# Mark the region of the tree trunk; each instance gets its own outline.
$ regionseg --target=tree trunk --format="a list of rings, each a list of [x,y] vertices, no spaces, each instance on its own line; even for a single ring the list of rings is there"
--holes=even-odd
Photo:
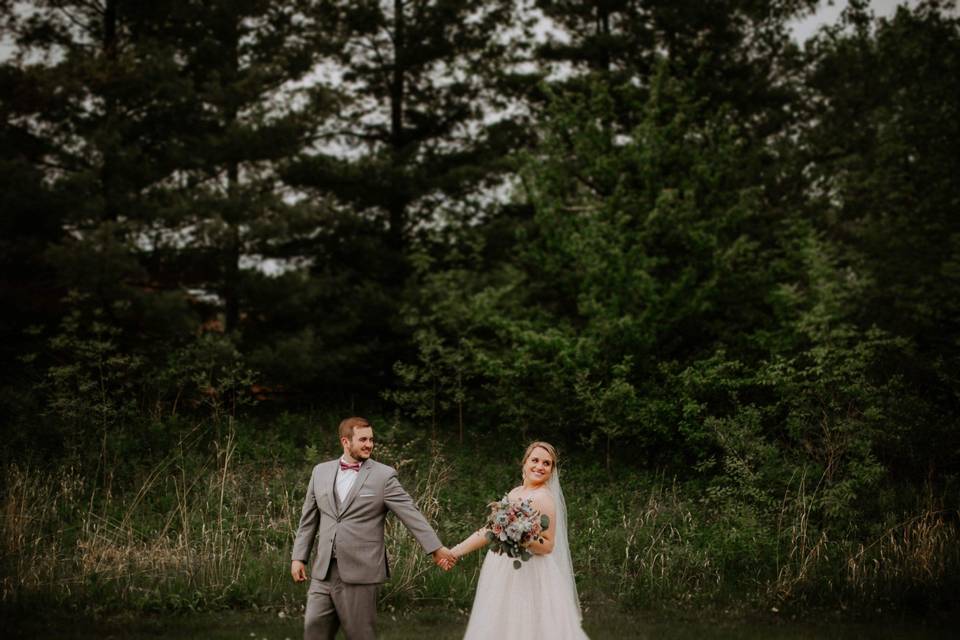
[[[405,82],[404,77],[405,53],[405,21],[403,0],[394,0],[394,61],[391,82],[390,106],[391,110],[391,168],[392,191],[388,208],[389,218],[389,242],[396,251],[402,251],[405,244],[406,209],[407,203],[403,193],[402,177],[404,165],[405,138],[403,129],[404,121]]]
[[[457,393],[458,415],[458,426],[459,444],[463,445],[464,429],[463,409],[465,393],[464,391],[462,371],[457,371]]]
[[[103,158],[100,170],[100,187],[103,200],[103,215],[105,220],[116,222],[121,212],[117,201],[116,176],[117,159],[114,148],[115,144],[108,136],[102,151]],[[118,17],[117,6],[118,0],[107,0],[103,10],[102,54],[108,77],[113,75],[118,53]],[[113,88],[105,86],[103,124],[106,131],[111,132],[116,123],[116,100],[113,93]]]
[[[241,247],[241,221],[236,214],[236,201],[239,196],[239,162],[234,158],[229,158],[227,168],[227,200],[224,219],[227,229],[226,246],[224,252],[224,273],[223,292],[225,308],[225,331],[230,334],[237,329],[240,317],[239,290]],[[236,83],[239,70],[239,25],[233,20],[226,41],[228,53],[227,63],[226,84]],[[230,131],[238,119],[238,108],[234,98],[228,94],[224,121],[225,131]]]
[[[603,44],[600,49],[599,53],[599,57],[595,62],[596,70],[606,73],[610,71],[611,62],[609,38],[610,34],[610,13],[603,7],[597,6],[597,34],[602,37]]]
[[[227,245],[225,249],[224,280],[223,292],[225,304],[225,331],[229,333],[234,331],[238,327],[240,314],[239,301],[239,281],[240,273],[239,264],[241,255],[240,246],[240,225],[238,220],[228,219],[228,232]],[[233,161],[228,168],[228,207],[233,208],[233,200],[236,195],[239,179],[239,170],[238,163]]]
[[[609,434],[606,439],[606,444],[605,461],[606,471],[609,473],[611,469],[611,451],[612,441]]]

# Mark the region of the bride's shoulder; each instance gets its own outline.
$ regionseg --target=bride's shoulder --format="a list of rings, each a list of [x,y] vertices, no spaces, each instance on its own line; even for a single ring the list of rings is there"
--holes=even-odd
[[[554,504],[554,498],[552,493],[547,487],[540,487],[531,491],[522,485],[518,485],[509,491],[506,498],[511,501],[526,500],[532,501],[538,508],[542,506],[548,506],[552,507]]]
[[[508,494],[508,499],[512,501],[523,500],[527,500],[531,501],[534,507],[541,511],[548,510],[553,511],[555,504],[553,494],[545,487],[541,487],[531,491],[521,485],[511,490]]]
[[[552,510],[554,507],[555,501],[552,492],[545,487],[542,487],[537,489],[531,494],[534,504],[542,510],[544,507],[548,507]]]

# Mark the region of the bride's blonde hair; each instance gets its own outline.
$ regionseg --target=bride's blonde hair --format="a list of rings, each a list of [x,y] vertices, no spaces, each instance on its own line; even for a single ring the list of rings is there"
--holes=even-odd
[[[558,460],[556,449],[549,443],[542,441],[535,441],[528,446],[522,458],[521,466],[525,464],[535,448],[542,448],[546,450],[551,457],[553,462],[553,468],[556,468]]]

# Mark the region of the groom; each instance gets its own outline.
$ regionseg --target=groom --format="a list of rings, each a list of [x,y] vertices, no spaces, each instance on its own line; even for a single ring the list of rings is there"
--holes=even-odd
[[[377,588],[389,575],[384,538],[384,521],[388,510],[394,513],[439,566],[449,568],[457,560],[443,544],[398,481],[396,469],[369,459],[375,443],[372,426],[362,417],[350,417],[339,424],[339,437],[344,451],[341,458],[316,465],[312,471],[292,554],[291,573],[295,582],[307,581],[306,564],[317,537],[316,556],[313,562],[304,623],[304,640],[333,640],[341,624],[348,640],[366,640],[375,638],[375,623]]]

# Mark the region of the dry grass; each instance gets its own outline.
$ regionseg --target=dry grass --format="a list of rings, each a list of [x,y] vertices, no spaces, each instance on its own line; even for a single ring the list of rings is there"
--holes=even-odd
[[[777,577],[769,583],[768,592],[781,604],[798,598],[835,599],[844,602],[888,605],[920,596],[931,595],[948,587],[960,566],[960,531],[957,526],[957,515],[929,508],[890,527],[874,540],[864,543],[841,539],[831,540],[827,531],[813,525],[813,516],[819,484],[811,490],[807,489],[805,477],[801,477],[796,492],[785,496],[778,521]]]
[[[304,600],[303,589],[288,578],[289,549],[299,519],[302,497],[311,461],[267,465],[242,462],[231,432],[202,452],[194,435],[121,491],[107,473],[95,480],[76,467],[64,466],[49,474],[13,464],[3,469],[0,603],[72,603],[80,606],[140,609],[208,609],[226,606],[267,606],[298,612]],[[650,484],[642,491],[625,494],[615,485],[567,486],[574,560],[585,606],[603,609],[623,604],[648,608],[739,602],[743,606],[797,603],[816,598],[871,606],[951,589],[960,573],[960,542],[956,515],[929,509],[893,525],[873,540],[862,542],[831,535],[815,522],[817,490],[801,478],[773,518],[738,509],[734,500],[724,508],[665,483]],[[469,603],[476,579],[467,566],[449,574],[440,573],[400,523],[388,518],[386,534],[393,575],[380,594],[387,606],[419,599],[463,605]],[[427,455],[412,445],[408,449],[383,447],[377,457],[401,469],[401,478],[428,519],[445,525],[451,538],[450,525],[468,527],[475,515],[477,504],[452,504],[451,465],[440,450]],[[489,484],[503,484],[498,474]]]
[[[391,577],[381,590],[380,595],[381,601],[388,601],[411,596],[422,586],[424,575],[429,571],[436,571],[431,558],[425,554],[420,546],[397,519],[389,518],[386,523],[385,532],[387,552],[391,560]],[[409,469],[413,462],[408,459],[396,461],[398,471],[403,470],[404,477],[411,476],[416,478],[414,487],[409,487],[411,495],[416,497],[417,506],[429,521],[436,522],[440,513],[440,492],[449,479],[449,469],[444,456],[436,449],[428,460],[425,468],[417,470]]]
[[[578,535],[586,543],[575,551],[586,579],[580,593],[602,605],[609,601],[647,608],[708,605],[735,608],[836,605],[873,611],[918,599],[934,600],[937,592],[947,592],[960,567],[960,538],[955,515],[927,510],[892,527],[872,542],[860,543],[830,532],[817,522],[818,490],[801,477],[772,519],[729,503],[718,506],[686,496],[674,486],[656,485],[643,494],[620,499],[615,509],[603,509],[599,500],[578,517],[587,524]]]
[[[33,595],[65,600],[85,592],[94,599],[105,589],[111,599],[125,605],[149,604],[170,594],[208,604],[228,599],[241,580],[252,551],[259,554],[280,547],[270,541],[287,540],[299,516],[299,505],[291,498],[292,486],[281,470],[261,472],[259,478],[250,478],[251,470],[234,466],[236,444],[232,435],[227,435],[207,462],[198,466],[188,457],[187,443],[144,475],[135,491],[118,496],[106,487],[91,487],[74,468],[64,468],[50,475],[12,465],[4,470],[2,539],[4,546],[2,601],[9,602]]]
[[[12,464],[3,470],[2,572],[2,603],[15,603],[27,600],[82,601],[137,608],[204,608],[272,602],[298,610],[304,597],[288,577],[289,547],[296,531],[310,463],[270,467],[237,464],[236,442],[230,430],[208,455],[197,455],[196,438],[187,438],[175,452],[144,473],[135,489],[119,493],[103,485],[94,486],[72,467],[62,468],[52,475]],[[400,523],[388,518],[387,546],[392,562],[392,578],[383,592],[383,599],[411,596],[422,584],[422,576],[433,565]],[[407,467],[403,478],[412,484],[421,511],[434,521],[440,509],[438,495],[447,478],[443,456],[437,455],[422,469],[411,459],[392,462]]]
[[[812,518],[820,485],[819,481],[812,491],[808,491],[805,472],[800,478],[796,492],[792,494],[788,491],[784,496],[777,522],[776,578],[769,584],[768,591],[780,603],[787,602],[793,597],[796,590],[814,581],[817,569],[829,562],[829,554],[830,546],[826,531],[815,531]]]
[[[847,587],[853,592],[861,596],[880,594],[888,598],[896,590],[944,584],[959,564],[960,546],[956,526],[945,519],[946,512],[928,510],[923,513],[891,527],[881,536],[867,545],[858,545],[855,550],[846,557],[845,576]]]
[[[621,499],[615,510],[603,509],[598,503],[584,519],[586,524],[579,536],[587,541],[586,547],[576,550],[579,560],[577,566],[599,583],[605,583],[596,592],[606,598],[641,606],[667,601],[673,602],[689,600],[693,596],[715,593],[722,580],[721,571],[709,551],[699,539],[698,521],[691,509],[680,497],[675,486],[656,486],[644,495]],[[589,598],[591,589],[588,583],[586,593]]]

